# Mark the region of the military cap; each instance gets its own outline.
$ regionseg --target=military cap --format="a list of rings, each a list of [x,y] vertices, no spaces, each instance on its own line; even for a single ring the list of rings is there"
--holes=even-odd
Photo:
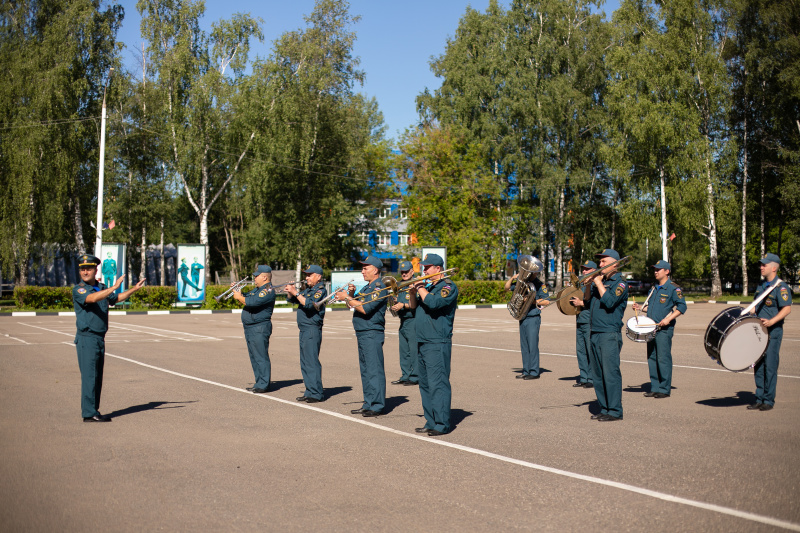
[[[776,254],[768,253],[760,260],[761,265],[762,264],[774,263],[779,264],[781,263],[780,258]]]
[[[307,269],[303,271],[306,274],[316,274],[323,275],[323,268],[317,265],[309,265]]]
[[[444,263],[442,257],[437,254],[431,253],[432,254],[427,254],[423,260],[420,264],[424,266],[430,265],[435,266],[443,267]]]
[[[93,255],[89,254],[84,254],[79,257],[79,267],[86,266],[96,266],[101,264],[101,260],[97,257]]]
[[[605,249],[604,251],[598,254],[596,254],[596,257],[609,257],[615,260],[619,260],[620,258],[619,254],[615,250],[609,249]]]

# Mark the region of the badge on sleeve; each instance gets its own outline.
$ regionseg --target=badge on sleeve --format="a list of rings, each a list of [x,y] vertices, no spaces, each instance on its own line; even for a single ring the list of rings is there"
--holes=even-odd
[[[317,291],[314,295],[313,297],[315,300],[320,298],[320,297],[322,293],[321,291]]]
[[[677,297],[680,299],[681,298],[683,298],[682,294],[682,290],[680,287],[676,287],[675,289]]]
[[[615,292],[616,296],[620,296],[623,294],[624,290],[624,286],[623,284],[619,284]]]
[[[80,294],[85,294],[87,292],[86,289],[81,287],[82,288],[77,289],[77,292]]]
[[[444,287],[441,292],[441,296],[446,298],[450,293],[450,291],[449,287]]]
[[[259,297],[263,297],[267,295],[268,291],[267,289],[262,289],[258,294]]]
[[[780,290],[780,295],[782,300],[784,301],[788,301],[788,292],[786,288],[784,287],[783,286]]]

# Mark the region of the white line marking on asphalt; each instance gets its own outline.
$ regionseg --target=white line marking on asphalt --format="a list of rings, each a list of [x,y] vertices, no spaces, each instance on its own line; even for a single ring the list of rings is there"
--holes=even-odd
[[[14,337],[11,336],[7,334],[4,334],[5,337],[18,341],[24,344],[31,344],[21,339]]]
[[[127,324],[127,326],[131,326],[148,330],[152,330],[164,333],[176,335],[186,335],[199,338],[203,340],[214,340],[218,341],[222,339],[205,335],[193,334],[193,333],[168,330],[146,326],[139,324]],[[170,335],[162,335],[155,333],[133,329],[125,328],[114,323],[112,327],[117,327],[123,329],[129,329],[130,331],[167,337]]]
[[[744,375],[749,375],[748,373],[742,372],[734,372],[724,369],[691,366],[685,365],[674,365],[672,367],[677,368],[692,369],[709,371],[733,373]],[[458,344],[453,343],[452,346],[456,346],[470,348],[495,351],[499,351],[515,353],[519,353],[519,350],[515,349],[511,349],[497,348],[477,346]],[[560,357],[576,358],[576,355],[551,353],[547,352],[539,352],[543,355],[550,355]],[[634,361],[621,359],[620,361],[626,363],[645,365],[649,363],[646,361]],[[779,377],[796,379],[800,379],[800,376],[788,375],[784,375],[778,374]]]
[[[75,335],[76,334],[69,333],[42,327],[20,322],[18,322],[18,324],[34,328],[40,329],[51,332],[63,335],[74,337]]]
[[[320,408],[267,395],[255,395],[243,389],[158,367],[125,357],[107,353],[106,355],[135,364],[177,376],[246,394],[252,397],[279,402],[293,407],[306,409],[354,423],[360,424],[400,436],[454,449],[500,461],[591,483],[615,488],[669,502],[693,507],[786,529],[800,532],[800,524],[717,505],[663,493],[636,486],[563,470],[505,456],[483,450],[449,442],[416,435]]]

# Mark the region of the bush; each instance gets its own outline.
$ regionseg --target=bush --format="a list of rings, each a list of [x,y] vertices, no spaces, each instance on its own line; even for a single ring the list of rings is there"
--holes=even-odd
[[[17,307],[23,308],[44,309],[70,309],[73,307],[72,296],[72,287],[50,287],[26,286],[14,288],[14,298]]]
[[[458,303],[462,305],[469,304],[492,304],[507,303],[510,299],[512,293],[504,289],[505,281],[479,281],[463,280],[456,282],[459,290],[459,298]]]
[[[163,310],[170,309],[177,298],[177,288],[173,286],[146,286],[134,293],[128,299],[132,306],[141,307],[145,307],[155,310]]]

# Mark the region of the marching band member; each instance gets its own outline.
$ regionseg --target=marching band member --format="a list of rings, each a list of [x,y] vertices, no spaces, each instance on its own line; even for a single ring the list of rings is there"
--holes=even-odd
[[[272,331],[271,317],[273,313],[276,295],[271,283],[272,271],[270,265],[258,265],[253,275],[255,288],[244,295],[239,288],[234,291],[232,297],[244,305],[241,317],[248,351],[255,378],[254,387],[246,389],[256,394],[262,394],[268,391],[271,375],[271,363],[269,357],[269,342]]]
[[[450,377],[453,322],[458,300],[458,288],[451,279],[441,276],[435,276],[411,286],[409,293],[409,304],[412,309],[417,309],[415,318],[417,339],[419,346],[419,389],[426,423],[423,427],[414,429],[419,433],[426,433],[430,436],[438,436],[448,433],[451,429],[450,411],[451,407],[451,390]],[[421,263],[424,269],[424,275],[439,274],[443,269],[443,260],[438,254],[428,254]]]
[[[516,376],[517,379],[532,380],[540,378],[540,370],[539,361],[540,357],[539,346],[539,335],[541,324],[541,307],[547,306],[551,302],[548,298],[547,287],[539,278],[539,272],[535,272],[532,279],[536,292],[534,296],[536,301],[530,308],[526,316],[519,320],[519,330],[522,359],[522,372]],[[519,273],[519,271],[505,282],[505,291],[514,291]]]
[[[348,291],[337,291],[337,300],[343,301],[354,311],[352,320],[357,340],[363,395],[362,408],[351,410],[351,414],[360,414],[365,417],[373,417],[381,415],[385,406],[386,383],[385,378],[383,346],[385,335],[385,324],[386,298],[381,298],[387,294],[376,292],[385,287],[380,279],[382,262],[374,256],[368,256],[361,262],[363,279],[369,283],[356,294],[353,284],[348,286]],[[366,295],[361,302],[357,298],[361,294]]]
[[[671,347],[674,331],[675,319],[686,312],[687,306],[680,287],[673,284],[669,278],[671,271],[671,266],[666,260],[660,260],[653,266],[657,285],[654,289],[649,300],[641,306],[637,303],[633,303],[633,309],[637,311],[641,309],[647,313],[647,317],[656,322],[658,326],[655,338],[647,343],[648,362],[651,385],[650,391],[643,394],[647,397],[653,397],[658,399],[670,397],[671,391],[672,363]]]
[[[306,288],[299,293],[295,285],[287,285],[286,290],[288,303],[298,304],[297,315],[297,323],[299,330],[299,347],[301,372],[306,389],[303,396],[297,397],[297,401],[303,401],[309,403],[316,403],[324,400],[324,395],[321,374],[321,364],[319,359],[325,310],[324,304],[318,309],[314,304],[325,298],[327,294],[323,280],[323,269],[317,265],[311,265],[303,271],[306,275]]]
[[[622,421],[623,413],[621,401],[622,383],[620,367],[620,352],[622,344],[622,321],[628,297],[628,286],[614,266],[607,270],[603,269],[619,260],[620,256],[615,250],[606,249],[595,257],[600,258],[599,265],[604,274],[593,277],[590,295],[583,303],[590,311],[590,321],[592,354],[591,365],[593,372],[592,379],[601,412],[591,418],[600,421]]]
[[[397,385],[404,385],[411,386],[418,385],[418,351],[415,328],[415,309],[410,309],[408,291],[402,291],[397,297],[397,303],[390,308],[397,313],[401,323],[398,333],[399,339],[399,362],[401,370],[401,378],[390,383]],[[414,277],[414,271],[411,261],[402,261],[399,267],[402,280],[407,281]]]
[[[792,292],[786,283],[781,281],[779,285],[770,291],[770,295],[753,310],[769,332],[769,341],[765,356],[758,361],[754,368],[754,373],[756,388],[756,402],[746,408],[752,410],[768,411],[774,407],[779,363],[779,353],[782,340],[784,319],[790,314],[792,302],[791,298]],[[760,271],[765,280],[757,289],[754,298],[768,290],[777,276],[780,263],[780,259],[776,254],[768,253],[760,261]]]
[[[572,387],[593,388],[592,373],[590,362],[591,347],[590,336],[591,331],[590,320],[591,313],[587,310],[581,310],[576,316],[576,352],[579,370],[579,376],[577,382]],[[582,276],[590,273],[597,269],[597,264],[593,261],[587,260],[581,267],[581,274]],[[576,307],[583,308],[584,304],[582,299],[574,297],[569,300]]]
[[[76,334],[75,341],[81,378],[81,409],[84,422],[110,422],[112,418],[99,414],[99,408],[103,378],[105,347],[104,337],[108,329],[109,306],[125,300],[133,293],[141,289],[145,282],[144,278],[125,292],[115,294],[124,280],[124,276],[119,276],[111,287],[107,287],[97,280],[97,268],[101,263],[100,259],[93,255],[80,255],[79,270],[81,281],[73,288],[72,295],[76,319]]]

